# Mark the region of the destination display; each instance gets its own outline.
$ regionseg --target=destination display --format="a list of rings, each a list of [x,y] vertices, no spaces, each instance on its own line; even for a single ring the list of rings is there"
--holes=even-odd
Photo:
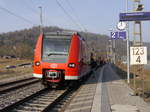
[[[150,20],[150,12],[131,12],[129,13],[120,13],[119,17],[120,15],[120,21],[139,21]]]

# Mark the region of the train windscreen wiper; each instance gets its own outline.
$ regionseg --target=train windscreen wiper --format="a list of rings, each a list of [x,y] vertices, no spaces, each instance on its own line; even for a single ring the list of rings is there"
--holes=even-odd
[[[63,52],[59,53],[61,52],[55,52],[53,53],[49,53],[48,56],[55,55],[68,55],[68,53]]]

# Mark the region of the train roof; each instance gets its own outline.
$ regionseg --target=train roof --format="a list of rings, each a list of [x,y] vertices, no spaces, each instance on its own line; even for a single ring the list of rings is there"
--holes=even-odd
[[[56,32],[49,32],[43,33],[45,37],[46,35],[46,38],[63,38],[70,39],[72,35],[76,34],[80,36],[79,37],[83,39],[84,41],[84,39],[80,34],[79,32],[63,31],[62,32],[60,31]]]
[[[48,32],[44,33],[44,35],[51,36],[72,36],[74,34],[80,35],[79,34],[78,32],[69,32],[61,31],[63,32],[57,31],[59,32]]]

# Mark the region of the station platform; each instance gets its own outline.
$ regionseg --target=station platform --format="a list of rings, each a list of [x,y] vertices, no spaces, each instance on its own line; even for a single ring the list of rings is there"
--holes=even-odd
[[[128,86],[123,80],[119,78],[119,77],[113,70],[110,64],[106,64],[106,65],[101,68],[100,68],[95,71],[94,72],[90,78],[81,88],[76,94],[75,96],[65,111],[66,112],[150,112],[150,104],[147,104],[143,99],[138,96],[133,96],[133,90],[130,88]]]

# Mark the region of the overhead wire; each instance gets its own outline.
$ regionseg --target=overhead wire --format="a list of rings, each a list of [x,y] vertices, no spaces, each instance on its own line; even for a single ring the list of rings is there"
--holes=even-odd
[[[65,0],[72,11],[72,15],[74,12],[74,16],[76,19],[76,23],[80,28],[83,33],[83,34],[85,37],[86,41],[85,41],[88,47],[89,47],[88,43],[87,42],[88,37],[87,39],[87,33],[88,33],[86,28],[79,22],[79,18],[75,12],[74,8],[73,7],[69,1],[70,0]],[[78,22],[77,23],[77,21],[78,21]]]
[[[86,33],[87,31],[87,30],[81,22],[78,21],[80,20],[78,16],[79,15],[77,15],[75,10],[71,4],[69,0],[65,0],[68,5],[72,11],[72,14],[74,14],[74,16],[78,22],[78,25],[79,23],[80,27],[82,27],[82,28]]]
[[[64,12],[71,20],[74,24],[78,26],[82,32],[86,32],[82,34],[86,37],[84,38],[87,40],[87,32],[88,33],[86,28],[81,24],[74,20],[72,16],[68,13],[60,3],[59,0],[56,0],[56,1],[59,6]],[[68,4],[72,11],[72,12],[76,12],[75,11],[70,2],[66,0],[67,4]],[[76,16],[77,21],[78,19],[77,14]],[[88,46],[87,41],[86,42],[86,43]]]
[[[28,4],[25,0],[24,2],[29,9],[34,13],[38,15],[39,15],[39,12],[32,7],[31,6],[30,4],[29,6],[29,2]],[[33,1],[29,0],[27,1],[32,2],[33,5]]]
[[[62,9],[62,10],[68,17],[74,24],[80,28],[81,31],[82,29],[82,28],[73,18],[66,10],[61,4],[59,1],[60,0],[56,0],[57,5]]]
[[[16,14],[8,9],[1,6],[0,5],[0,10],[2,10],[8,13],[9,14],[14,16],[26,22],[27,23],[35,25],[33,22],[17,14]]]
[[[32,2],[33,5],[35,3],[31,0],[29,1]]]
[[[88,31],[84,26],[83,24],[79,22],[79,18],[77,14],[75,12],[76,12],[72,5],[71,4],[69,0],[65,0],[72,11],[72,15],[74,13],[74,16],[78,22],[78,23],[82,29],[83,33],[84,31],[83,36],[84,34],[86,41],[87,39],[87,32],[88,34],[87,30]],[[89,47],[87,43],[87,40],[86,43],[88,47]]]

